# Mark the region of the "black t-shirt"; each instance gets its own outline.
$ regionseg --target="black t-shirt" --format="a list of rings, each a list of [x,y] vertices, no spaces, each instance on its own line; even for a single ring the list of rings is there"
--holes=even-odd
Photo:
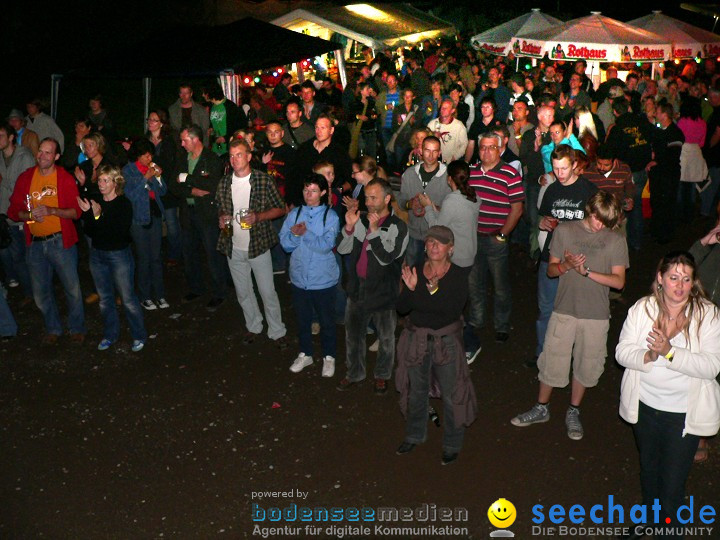
[[[450,269],[439,281],[437,293],[431,295],[427,287],[427,279],[424,275],[423,270],[424,262],[415,267],[419,279],[414,291],[411,291],[404,286],[396,305],[397,311],[402,314],[410,313],[410,320],[415,326],[423,328],[440,329],[458,320],[461,315],[468,296],[468,280],[467,273],[455,264],[451,264]]]
[[[585,219],[585,205],[587,201],[599,189],[582,175],[572,184],[566,187],[557,181],[548,186],[544,194],[538,215],[556,218],[561,222],[580,220]],[[549,262],[549,248],[553,233],[549,231],[541,256],[543,262]]]
[[[274,148],[271,147],[266,150],[273,153],[271,160],[266,165],[267,173],[274,178],[281,195],[286,198],[286,183],[294,162],[295,154],[295,150],[290,146],[286,144],[282,144],[281,146]]]
[[[99,219],[94,219],[92,208],[83,213],[82,217],[85,232],[92,238],[92,248],[103,251],[113,251],[125,249],[130,245],[132,239],[130,233],[133,214],[132,204],[124,195],[120,195],[111,201],[106,201],[101,197],[98,202],[102,208],[102,213]]]
[[[435,175],[437,174],[439,167],[439,163],[434,170],[427,172],[422,164],[420,167],[419,172],[421,181],[423,186],[427,186]]]

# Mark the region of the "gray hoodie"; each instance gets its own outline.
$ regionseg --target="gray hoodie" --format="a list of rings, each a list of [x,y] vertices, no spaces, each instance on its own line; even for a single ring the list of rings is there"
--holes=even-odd
[[[454,235],[454,244],[452,262],[463,269],[473,265],[477,249],[477,227],[480,199],[475,202],[470,201],[460,191],[454,190],[443,200],[441,209],[437,212],[430,206],[425,207],[426,212],[424,217],[429,227],[436,225],[443,225],[451,229]]]
[[[439,167],[436,173],[424,189],[420,175],[420,168],[424,164],[421,162],[412,167],[408,168],[402,175],[400,193],[398,197],[398,204],[400,208],[406,208],[407,203],[415,196],[424,191],[436,206],[441,207],[444,199],[451,191],[447,181],[447,168],[445,164],[439,162]],[[424,217],[419,217],[415,216],[411,208],[408,212],[408,229],[410,238],[424,240],[424,237],[429,227]]]

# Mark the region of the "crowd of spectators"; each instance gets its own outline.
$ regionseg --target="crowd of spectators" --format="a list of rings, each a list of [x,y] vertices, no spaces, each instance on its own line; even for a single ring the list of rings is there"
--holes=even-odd
[[[295,374],[314,364],[312,334],[322,335],[322,377],[334,377],[337,349],[335,323],[344,323],[347,371],[336,387],[347,391],[366,378],[366,331],[375,332],[374,392],[385,394],[395,366],[397,310],[410,315],[406,327],[422,334],[407,337],[400,360],[409,410],[408,436],[398,452],[405,453],[425,439],[418,411],[425,407],[429,364],[443,365],[440,383],[445,394],[462,381],[469,401],[476,399],[464,367],[457,381],[446,364],[462,356],[466,366],[481,356],[480,329],[492,325],[498,344],[522,337],[511,336],[513,305],[509,266],[511,245],[518,246],[527,267],[537,269],[537,346],[527,365],[540,369],[539,403],[512,420],[517,427],[546,421],[551,388],[573,384],[566,420],[570,439],[581,439],[580,405],[586,389],[596,384],[605,364],[609,298],[621,296],[630,251],[638,251],[649,238],[662,245],[674,239],[678,225],[699,218],[715,223],[720,173],[720,76],[714,59],[667,66],[655,80],[645,65],[605,65],[604,82],[595,88],[585,61],[541,61],[535,66],[477,52],[460,40],[435,43],[427,40],[412,49],[364,51],[366,63],[351,73],[345,89],[326,74],[294,85],[290,73],[281,73],[273,89],[261,84],[241,88],[239,103],[229,101],[215,81],[200,87],[182,83],[175,103],[149,112],[146,134],[121,140],[101,95],[95,95],[66,138],[36,98],[26,103],[27,115],[14,108],[0,126],[0,209],[4,224],[1,258],[4,285],[22,292],[14,306],[0,293],[0,334],[8,340],[18,331],[11,311],[34,303],[44,316],[43,346],[54,346],[64,334],[52,285],[55,273],[64,288],[69,314],[67,332],[72,343],[84,343],[86,306],[98,301],[106,330],[97,349],[108,350],[120,337],[117,307],[125,309],[136,352],[145,346],[143,311],[167,310],[172,300],[192,304],[209,294],[205,307],[213,313],[227,300],[232,285],[246,321],[242,341],[250,346],[264,330],[281,351],[290,346],[274,281],[288,272],[297,319],[299,351],[290,368]],[[87,246],[95,290],[82,300],[78,277],[78,248]],[[186,294],[164,289],[166,268],[182,265],[185,274]],[[447,431],[442,462],[454,462],[462,444],[462,431]],[[455,416],[469,423],[475,417],[472,405]],[[254,276],[263,308],[261,312],[252,282]]]

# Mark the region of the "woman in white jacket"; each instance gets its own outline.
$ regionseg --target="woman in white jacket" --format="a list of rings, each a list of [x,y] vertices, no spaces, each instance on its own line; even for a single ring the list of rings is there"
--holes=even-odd
[[[690,253],[677,251],[668,254],[661,260],[649,295],[639,300],[629,311],[616,348],[616,359],[625,369],[621,387],[620,416],[632,425],[640,456],[643,503],[649,507],[658,498],[662,507],[659,524],[664,526],[666,517],[677,524],[677,509],[683,502],[686,482],[700,438],[716,434],[720,425],[720,387],[715,379],[720,371],[720,316],[717,309],[707,298],[696,273],[695,261]]]

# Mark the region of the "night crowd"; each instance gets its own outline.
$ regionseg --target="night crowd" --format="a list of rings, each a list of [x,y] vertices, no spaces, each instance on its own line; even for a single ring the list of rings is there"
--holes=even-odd
[[[643,501],[659,498],[668,516],[681,504],[691,464],[707,458],[707,441],[720,427],[720,322],[715,304],[720,300],[720,228],[717,223],[720,180],[720,83],[714,59],[667,65],[652,79],[649,65],[605,65],[605,82],[593,86],[586,61],[538,61],[538,65],[477,52],[461,41],[425,42],[414,49],[363,51],[366,62],[350,72],[345,89],[327,73],[295,85],[292,75],[279,69],[276,85],[242,86],[238,103],[228,100],[215,80],[201,86],[182,83],[176,103],[149,112],[144,136],[122,138],[101,95],[90,97],[89,107],[66,137],[36,98],[26,103],[26,113],[13,108],[0,128],[0,253],[4,285],[19,294],[0,294],[0,336],[9,340],[18,332],[12,311],[36,305],[44,317],[43,347],[85,342],[85,307],[98,302],[104,329],[98,350],[110,349],[121,337],[120,312],[124,312],[135,353],[148,343],[144,312],[170,308],[168,297],[217,311],[233,287],[246,324],[238,339],[249,345],[266,333],[281,351],[290,347],[275,283],[280,278],[290,282],[299,349],[289,369],[296,374],[320,360],[322,377],[335,376],[338,324],[345,326],[345,372],[336,389],[350,391],[366,378],[366,352],[374,352],[373,392],[384,395],[393,376],[407,424],[400,455],[426,440],[430,396],[443,398],[443,465],[457,460],[465,431],[478,412],[468,366],[481,356],[480,329],[492,325],[498,344],[512,339],[511,244],[537,279],[536,349],[526,365],[538,369],[538,402],[510,421],[519,428],[548,421],[552,388],[572,387],[565,419],[568,438],[582,439],[581,404],[587,389],[596,386],[605,366],[611,300],[622,299],[630,251],[642,251],[644,242],[670,243],[679,225],[700,219],[708,232],[687,251],[669,252],[659,263],[648,294],[631,307],[614,356],[625,369],[619,413],[632,425],[640,454]],[[183,267],[186,290],[167,295],[163,278],[168,267]],[[86,252],[94,289],[80,292],[77,250]],[[67,325],[61,322],[53,282],[58,277],[67,303]],[[316,357],[312,335],[319,335],[320,355]]]

